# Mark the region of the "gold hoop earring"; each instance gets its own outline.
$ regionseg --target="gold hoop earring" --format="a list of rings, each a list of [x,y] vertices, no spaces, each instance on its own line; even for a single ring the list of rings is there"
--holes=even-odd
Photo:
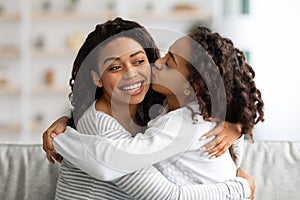
[[[189,96],[191,94],[191,90],[189,88],[185,88],[183,92],[185,94],[183,95]]]

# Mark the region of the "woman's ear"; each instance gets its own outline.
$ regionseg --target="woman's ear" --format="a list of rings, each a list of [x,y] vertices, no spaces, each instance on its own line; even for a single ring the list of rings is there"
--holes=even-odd
[[[97,72],[96,74],[96,72],[92,70],[91,72],[91,76],[95,85],[98,87],[102,87],[103,86],[100,80],[100,76],[99,76]]]

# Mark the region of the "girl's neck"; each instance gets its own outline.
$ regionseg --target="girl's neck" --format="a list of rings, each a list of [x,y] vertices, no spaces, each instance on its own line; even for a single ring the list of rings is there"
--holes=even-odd
[[[168,104],[169,110],[170,111],[178,109],[184,106],[185,106],[184,101],[183,102],[182,98],[179,98],[175,95],[166,95],[166,100]]]
[[[197,98],[193,95],[194,96],[187,96],[183,94],[173,95],[175,94],[170,94],[168,95],[164,95],[166,96],[166,100],[168,104],[169,110],[170,111],[178,109],[185,106],[196,99]]]

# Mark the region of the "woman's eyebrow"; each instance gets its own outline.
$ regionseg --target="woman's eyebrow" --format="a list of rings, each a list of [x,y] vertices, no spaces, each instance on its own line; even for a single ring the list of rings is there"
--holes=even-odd
[[[103,62],[103,65],[106,65],[104,64],[110,61],[120,60],[120,58],[116,57],[108,57],[110,58],[106,58]]]
[[[140,50],[141,51],[138,51],[130,55],[130,59],[131,58],[139,54],[145,54],[145,52]]]
[[[103,65],[106,65],[104,64],[110,61],[120,60],[120,58],[118,57],[108,57],[110,58],[106,58],[103,62]],[[146,54],[144,52],[140,50],[141,51],[138,51],[130,55],[130,59],[131,58],[139,54]]]

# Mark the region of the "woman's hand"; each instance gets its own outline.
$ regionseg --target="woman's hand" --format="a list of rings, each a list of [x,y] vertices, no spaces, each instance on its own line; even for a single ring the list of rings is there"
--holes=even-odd
[[[202,152],[204,152],[207,154],[212,155],[211,158],[213,158],[217,157],[221,155],[242,135],[241,132],[241,125],[238,123],[234,123],[226,122],[226,121],[219,124],[214,128],[210,131],[202,136],[200,139],[202,140],[208,138],[212,136],[216,136],[217,137],[200,148]]]
[[[54,137],[55,137],[59,134],[65,131],[67,124],[70,119],[69,118],[64,116],[56,120],[43,134],[43,149],[46,153],[46,156],[49,162],[53,164],[55,162],[54,159],[59,162],[61,162],[63,158],[62,156],[55,152],[57,151],[54,150],[53,141]]]
[[[237,172],[237,176],[245,179],[248,181],[251,191],[251,196],[247,198],[251,199],[249,200],[254,200],[255,187],[255,183],[253,177],[249,176],[251,175],[246,174],[242,168],[238,168]]]

